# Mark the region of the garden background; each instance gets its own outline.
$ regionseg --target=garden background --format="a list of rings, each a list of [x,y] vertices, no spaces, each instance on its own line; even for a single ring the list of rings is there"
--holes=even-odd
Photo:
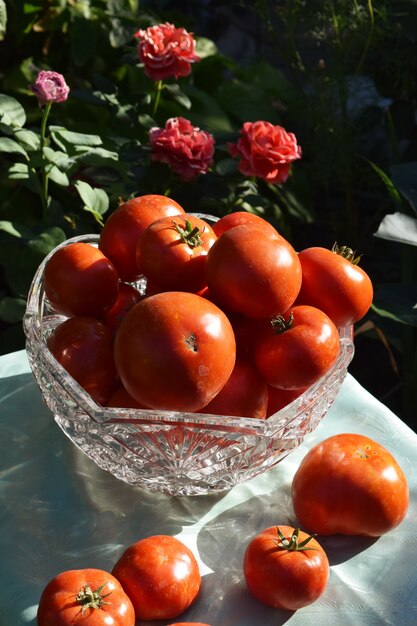
[[[248,210],[269,219],[297,250],[314,245],[329,247],[335,242],[349,246],[362,255],[360,263],[372,278],[376,293],[371,311],[355,327],[356,354],[349,371],[369,390],[410,425],[416,429],[417,378],[417,1],[327,0],[177,1],[101,0],[0,1],[0,354],[25,347],[21,321],[28,289],[37,264],[57,243],[80,233],[97,232],[121,200],[148,193],[168,194],[190,212],[205,212],[221,216],[233,210]],[[295,134],[303,156],[293,163],[289,179],[281,184],[242,174],[227,145],[237,141],[243,123],[263,120]],[[208,172],[186,181],[168,165],[150,159],[149,129],[163,126],[171,117],[182,117],[212,135],[215,141],[214,161]],[[168,22],[195,35],[198,60],[188,76],[157,81],[147,77],[138,55],[137,30]],[[30,88],[41,69],[60,72],[71,89],[67,101],[51,106],[43,151],[41,133],[43,111]]]

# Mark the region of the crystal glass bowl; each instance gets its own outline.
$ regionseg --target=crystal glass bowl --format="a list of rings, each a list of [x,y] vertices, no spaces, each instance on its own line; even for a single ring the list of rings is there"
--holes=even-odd
[[[276,464],[301,443],[306,435],[316,428],[334,400],[345,377],[354,351],[351,326],[340,330],[340,353],[335,364],[329,372],[293,402],[264,421],[250,418],[150,410],[106,408],[97,404],[54,358],[48,349],[46,340],[51,331],[66,318],[55,312],[46,299],[43,288],[44,267],[56,249],[78,240],[97,245],[98,235],[82,235],[68,240],[53,250],[40,265],[33,279],[28,298],[24,322],[27,354],[32,370],[45,402],[53,414],[57,423],[74,444],[99,466],[129,484],[173,495],[196,495],[224,491],[267,470]]]

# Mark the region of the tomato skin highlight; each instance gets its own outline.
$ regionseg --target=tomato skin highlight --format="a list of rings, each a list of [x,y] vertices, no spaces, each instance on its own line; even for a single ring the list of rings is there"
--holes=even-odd
[[[150,296],[135,305],[123,320],[116,334],[114,348],[116,367],[121,380],[128,393],[138,402],[155,409],[183,411],[197,411],[208,404],[228,380],[235,364],[236,348],[233,330],[227,317],[216,305],[198,295],[185,292],[166,292]]]
[[[150,224],[138,239],[136,250],[137,261],[143,272],[152,282],[159,285],[164,290],[198,292],[206,287],[206,278],[205,267],[207,254],[217,237],[209,224],[203,220],[192,215],[184,214],[176,217],[164,217]],[[185,230],[186,226],[192,229],[199,229],[198,244],[196,238],[188,244],[186,233],[181,239],[181,233],[176,229]]]
[[[172,619],[183,613],[196,599],[201,589],[201,577],[196,559],[188,547],[174,537],[163,535],[156,535],[141,540],[128,547],[114,566],[112,573],[119,580],[133,604],[137,619],[144,620],[151,620]]]
[[[139,237],[148,225],[160,218],[166,216],[174,216],[184,213],[183,208],[175,201],[165,196],[150,194],[131,199],[119,206],[106,221],[100,235],[99,248],[113,263],[117,269],[121,279],[127,282],[132,282],[140,276],[142,270],[137,266],[136,255],[136,246]]]
[[[251,224],[244,224],[230,229],[223,233],[211,247],[207,257],[207,283],[214,300],[219,302],[223,309],[233,312],[238,312],[252,318],[261,319],[283,313],[292,306],[300,290],[302,276],[300,263],[294,249],[284,238],[268,229]]]
[[[119,277],[116,269],[109,259],[98,249],[87,243],[78,242],[66,245],[55,252],[46,265],[44,275],[44,287],[47,298],[57,311],[68,316],[84,316],[101,317],[106,311],[112,307],[117,298],[119,286]]]
[[[59,574],[47,584],[41,596],[37,613],[37,620],[38,626],[107,626],[111,624],[115,626],[135,626],[135,615],[132,603],[116,578],[109,573],[101,570],[91,569],[71,570]],[[82,590],[85,585],[89,585],[92,591],[95,591],[104,585],[102,592],[103,604],[98,608],[89,607],[84,609],[81,603],[77,600],[77,596]]]
[[[261,336],[255,351],[255,361],[258,369],[269,385],[287,390],[304,389],[309,387],[322,377],[332,366],[336,361],[340,348],[340,340],[338,330],[330,319],[320,310],[314,307],[301,305],[294,307],[287,311],[284,317],[287,322],[292,317],[292,322],[289,328],[280,333],[275,332],[272,325]]]
[[[328,249],[319,247],[312,247],[299,252],[298,257],[302,267],[303,280],[297,303],[310,305],[321,309],[330,317],[337,327],[342,327],[359,321],[367,312],[372,304],[373,294],[373,286],[371,280],[364,270],[340,255]]]
[[[244,557],[243,570],[246,583],[251,594],[259,601],[271,607],[292,610],[296,610],[310,604],[319,598],[325,591],[329,575],[329,564],[327,556],[320,544],[313,538],[308,542],[307,546],[314,549],[293,551],[277,547],[276,542],[279,538],[276,525],[264,530],[253,538],[247,546]],[[279,529],[286,538],[290,538],[295,529],[291,527],[280,525]],[[308,535],[300,530],[299,535],[300,542],[307,539]]]
[[[55,328],[47,340],[48,348],[56,359],[64,368],[92,397],[99,405],[106,405],[116,385],[117,374],[113,356],[113,340],[111,331],[101,322],[95,318],[81,317],[73,317],[68,319]]]
[[[314,446],[305,456],[293,478],[292,487],[292,497],[295,513],[300,523],[312,532],[328,535],[340,533],[348,535],[358,535],[376,537],[384,534],[397,526],[404,518],[408,509],[409,497],[408,485],[404,473],[390,452],[378,443],[362,435],[351,433],[343,433],[331,437]]]
[[[225,232],[236,226],[251,224],[271,230],[275,233],[277,233],[276,229],[266,220],[255,214],[244,211],[236,211],[220,218],[213,226],[213,230],[218,237]]]

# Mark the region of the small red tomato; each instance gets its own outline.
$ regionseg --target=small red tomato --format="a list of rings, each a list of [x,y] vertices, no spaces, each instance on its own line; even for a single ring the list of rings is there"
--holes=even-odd
[[[135,612],[131,601],[124,591],[119,581],[110,573],[96,569],[84,569],[82,570],[70,570],[59,574],[47,584],[41,596],[37,613],[37,626],[109,626],[135,626]]]
[[[213,229],[218,238],[219,236],[225,232],[236,226],[248,224],[252,224],[270,229],[276,233],[276,229],[267,221],[258,215],[244,211],[237,211],[224,216],[213,225]]]
[[[200,411],[208,414],[238,416],[262,419],[266,417],[267,404],[268,400],[267,385],[254,366],[249,361],[241,359],[237,359],[233,370],[228,380],[220,391],[207,406]]]
[[[62,366],[91,396],[98,404],[106,405],[115,387],[117,375],[113,355],[113,341],[111,331],[101,322],[93,318],[83,317],[74,317],[68,319],[54,329],[47,341],[48,348]]]
[[[310,305],[321,309],[330,317],[337,327],[342,327],[358,321],[366,314],[372,304],[373,294],[373,288],[371,280],[364,270],[357,265],[354,252],[350,248],[336,246],[333,250],[317,247],[308,248],[299,253],[299,258],[302,268],[302,286],[297,303]]]
[[[267,417],[269,417],[279,411],[283,408],[289,404],[307,390],[307,388],[295,389],[281,389],[276,387],[268,386],[268,394]]]
[[[57,250],[46,264],[44,275],[44,287],[47,298],[57,311],[67,316],[84,316],[101,317],[114,303],[118,295],[119,279],[116,269],[109,259],[104,256],[102,252],[90,244],[80,242],[69,244]]]
[[[177,411],[197,411],[208,404],[226,383],[234,367],[236,350],[233,330],[227,317],[216,305],[198,295],[186,292],[167,292],[149,296],[134,306],[123,320],[116,334],[114,347],[117,371],[124,386],[132,397],[150,408]]]
[[[228,311],[239,312],[249,317],[258,318],[266,318],[283,313],[292,306],[299,292],[301,284],[301,266],[295,251],[289,243],[276,232],[253,224],[244,224],[230,229],[223,233],[210,248],[207,258],[207,283],[214,300]]]
[[[122,320],[130,309],[143,298],[140,292],[130,284],[121,282],[119,285],[119,290],[117,298],[113,305],[105,314],[102,319],[103,323],[114,333],[115,333]]]
[[[296,610],[312,603],[322,595],[326,588],[329,576],[329,564],[327,556],[320,544],[313,538],[302,531],[286,526],[274,526],[266,529],[252,539],[245,552],[243,569],[246,583],[250,592],[261,602],[272,607],[291,610]]]
[[[174,537],[163,535],[156,535],[141,540],[128,547],[119,559],[113,569],[112,573],[120,582],[133,604],[137,620],[165,620],[174,618],[181,614],[194,602],[198,595],[201,587],[201,577],[196,559],[188,547]]]
[[[210,225],[201,219],[192,215],[184,214],[173,217],[164,217],[154,222],[148,226],[138,240],[136,251],[136,256],[138,265],[150,280],[165,289],[197,292],[206,287],[206,279],[205,268],[207,253],[217,238]]]
[[[283,316],[278,316],[272,320],[270,328],[260,338],[255,353],[256,366],[269,385],[285,389],[303,389],[310,386],[322,377],[332,366],[335,362],[339,353],[339,333],[332,321],[320,310],[309,306],[294,306]]]
[[[176,201],[164,196],[151,194],[134,198],[120,205],[110,216],[105,223],[100,236],[99,247],[103,252],[115,265],[123,281],[131,282],[137,279],[141,273],[141,269],[137,266],[136,255],[137,240],[147,226],[158,219],[165,216],[175,216],[185,212]]]
[[[401,468],[390,452],[378,443],[367,437],[359,434],[343,433],[328,438],[311,449],[304,458],[294,476],[292,486],[292,497],[295,513],[299,521],[312,532],[328,535],[340,533],[348,535],[359,535],[377,537],[396,527],[404,518],[408,509],[409,493],[407,481]]]

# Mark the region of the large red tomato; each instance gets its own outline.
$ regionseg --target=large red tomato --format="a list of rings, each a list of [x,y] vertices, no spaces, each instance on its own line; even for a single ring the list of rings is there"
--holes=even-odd
[[[176,538],[164,535],[156,535],[141,540],[128,547],[119,559],[113,569],[112,574],[119,580],[132,602],[138,620],[165,620],[174,618],[181,614],[194,602],[198,595],[201,587],[201,577],[197,561],[189,548]]]
[[[207,283],[214,300],[219,302],[222,307],[229,311],[242,313],[248,317],[259,318],[271,317],[283,313],[292,306],[299,292],[301,284],[301,266],[295,251],[289,243],[276,232],[253,224],[244,224],[230,229],[223,233],[210,249],[207,258]]]
[[[122,383],[133,398],[151,408],[180,411],[196,411],[207,405],[226,383],[234,367],[236,350],[234,334],[228,318],[215,304],[195,294],[184,292],[167,292],[149,296],[134,306],[123,320],[115,337],[115,356],[116,366]]]
[[[327,535],[340,533],[350,535],[379,536],[396,527],[404,518],[408,509],[409,495],[407,480],[402,470],[390,452],[378,443],[363,435],[348,433],[343,433],[331,437],[313,447],[303,459],[294,477],[292,485],[292,496],[295,513],[301,524],[313,532]]]
[[[269,385],[285,389],[302,389],[310,386],[325,374],[335,362],[339,353],[339,333],[332,321],[320,310],[309,306],[294,306],[285,315],[274,318],[268,331],[262,334],[255,351],[256,366]]]
[[[113,340],[111,331],[97,319],[85,317],[74,317],[68,319],[54,329],[47,341],[48,348],[56,359],[79,384],[86,390],[97,403],[105,405],[113,392],[116,384],[116,372],[113,355]]]
[[[299,252],[299,258],[302,268],[302,286],[297,303],[311,305],[321,309],[330,317],[337,327],[345,326],[356,322],[364,316],[370,308],[373,297],[373,288],[371,280],[364,270],[355,263],[354,253],[345,247],[337,248],[333,251],[319,247],[312,247]]]
[[[129,282],[134,281],[142,273],[136,262],[136,245],[139,237],[148,225],[160,218],[166,216],[175,216],[185,212],[177,202],[167,197],[153,194],[134,198],[120,205],[110,216],[105,223],[100,236],[99,247],[108,258],[114,263],[122,280]]]
[[[80,242],[69,244],[57,250],[47,263],[44,274],[44,287],[47,298],[57,311],[69,316],[87,316],[100,317],[113,305],[118,295],[119,277],[115,267],[102,252],[90,244]]]
[[[252,539],[245,552],[243,569],[246,582],[249,590],[260,602],[276,608],[296,610],[312,603],[322,595],[326,588],[329,575],[329,563],[325,552],[316,540],[298,529],[286,526],[274,526],[266,529]]]
[[[206,286],[206,279],[205,268],[207,253],[217,238],[210,225],[201,219],[192,215],[185,214],[175,217],[164,217],[150,224],[139,238],[136,251],[138,265],[147,277],[164,289],[198,292]]]
[[[258,215],[244,211],[237,211],[224,216],[213,225],[213,229],[218,238],[219,236],[225,232],[236,226],[248,224],[251,224],[263,227],[271,230],[276,233],[276,229],[267,221]]]
[[[37,614],[37,622],[39,626],[135,626],[135,612],[131,601],[124,591],[119,581],[110,573],[96,569],[84,569],[82,570],[70,570],[59,574],[47,584],[41,596]]]
[[[261,419],[266,417],[268,398],[267,385],[252,363],[246,360],[240,358],[236,360],[235,366],[227,382],[220,391],[207,406],[202,409],[203,413],[219,415],[226,415],[247,417]]]

